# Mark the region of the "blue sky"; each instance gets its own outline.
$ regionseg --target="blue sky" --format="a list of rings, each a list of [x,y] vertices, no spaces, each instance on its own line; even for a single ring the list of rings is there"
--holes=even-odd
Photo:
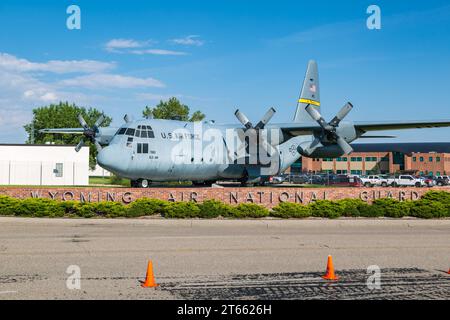
[[[289,122],[293,116],[307,61],[312,58],[318,61],[320,76],[322,113],[329,120],[347,100],[356,106],[347,118],[353,120],[450,119],[450,6],[447,1],[320,1],[93,1],[19,1],[1,0],[0,7],[0,143],[20,143],[26,139],[22,126],[30,120],[33,108],[62,100],[99,108],[114,118],[114,124],[120,125],[125,112],[139,117],[145,105],[154,106],[161,99],[176,96],[193,109],[203,111],[209,119],[229,123],[236,122],[233,113],[237,106],[256,122],[271,105],[278,111],[272,122]],[[450,129],[429,129],[417,131],[396,131],[397,141],[448,141]],[[66,7],[76,3],[81,9],[81,30],[67,30],[66,25]],[[382,30],[370,30],[366,28],[367,6],[377,4],[381,8]]]

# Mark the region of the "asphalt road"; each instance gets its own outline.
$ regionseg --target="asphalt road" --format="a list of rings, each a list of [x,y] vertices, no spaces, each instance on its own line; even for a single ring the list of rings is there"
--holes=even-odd
[[[450,220],[362,220],[184,220],[138,219],[129,220],[9,218],[3,217],[0,221],[0,299],[181,299],[371,299],[450,299],[450,275],[446,274],[450,266]],[[70,265],[79,266],[81,271],[81,290],[69,290],[65,284],[69,275],[66,271]],[[378,265],[381,270],[381,288],[372,290],[367,287],[367,268],[371,265]],[[140,288],[140,281],[144,279],[148,259],[153,261],[158,288]],[[341,280],[331,283],[320,278],[325,271],[327,255],[333,255],[334,265]]]

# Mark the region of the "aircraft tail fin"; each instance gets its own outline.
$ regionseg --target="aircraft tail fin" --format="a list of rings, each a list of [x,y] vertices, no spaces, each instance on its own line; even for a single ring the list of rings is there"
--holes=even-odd
[[[318,69],[316,61],[310,60],[308,63],[308,65],[305,77],[299,99],[297,104],[297,108],[295,113],[293,121],[298,123],[299,122],[312,122],[313,120],[307,112],[306,113],[305,107],[309,104],[315,107],[320,113],[320,91],[319,84]]]

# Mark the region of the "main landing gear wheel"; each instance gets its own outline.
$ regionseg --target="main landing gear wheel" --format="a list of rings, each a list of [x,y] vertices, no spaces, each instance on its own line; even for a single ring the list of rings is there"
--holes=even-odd
[[[131,186],[137,188],[145,188],[149,187],[150,183],[150,181],[146,179],[140,179],[136,180],[132,180],[131,182]]]
[[[192,181],[192,183],[194,186],[205,187],[211,187],[213,183],[217,182],[216,181],[208,180],[206,181]]]

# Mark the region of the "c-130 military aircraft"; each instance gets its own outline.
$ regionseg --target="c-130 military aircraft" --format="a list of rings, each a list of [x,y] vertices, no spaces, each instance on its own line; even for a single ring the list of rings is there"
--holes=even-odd
[[[100,127],[104,118],[101,116],[91,128],[81,116],[78,117],[82,128],[44,129],[40,132],[81,134],[94,143],[98,151],[97,161],[100,166],[122,177],[130,179],[133,187],[148,187],[152,181],[191,181],[197,185],[209,185],[219,180],[236,180],[244,184],[259,183],[269,176],[281,174],[302,156],[313,158],[334,158],[351,153],[353,149],[350,143],[359,138],[386,138],[390,136],[366,136],[367,131],[445,127],[450,126],[450,120],[432,121],[382,121],[358,122],[342,121],[353,108],[350,102],[346,103],[331,121],[327,122],[320,113],[320,94],[317,62],[310,60],[308,65],[293,121],[289,123],[268,124],[276,110],[271,107],[257,124],[253,125],[241,111],[237,110],[235,114],[241,125],[217,124],[213,121],[191,122],[145,118],[134,121],[126,114],[124,118],[125,122],[120,128]],[[77,152],[84,144],[83,140],[76,147]]]

